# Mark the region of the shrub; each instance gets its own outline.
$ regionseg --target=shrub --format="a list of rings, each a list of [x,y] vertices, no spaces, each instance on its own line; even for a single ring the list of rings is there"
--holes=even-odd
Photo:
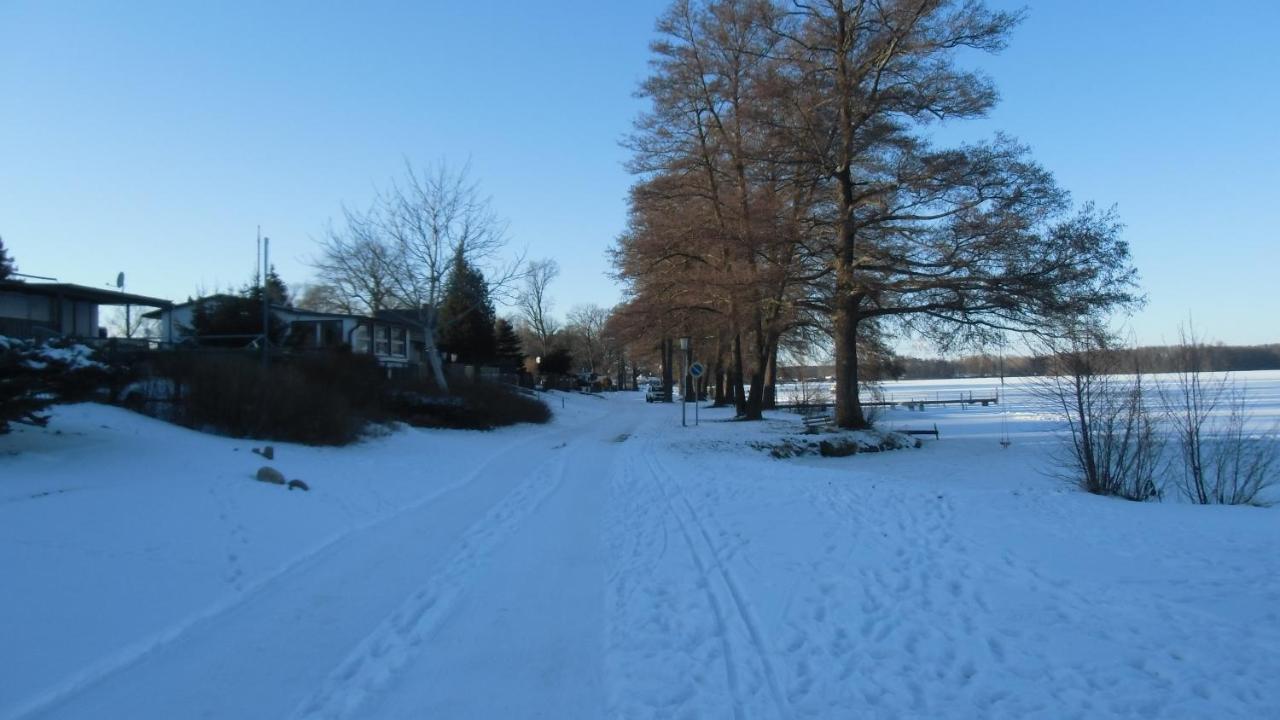
[[[1090,493],[1115,496],[1138,501],[1160,498],[1161,490],[1156,481],[1163,452],[1163,441],[1156,416],[1147,402],[1141,373],[1127,376],[1119,374],[1120,355],[1110,346],[1108,338],[1095,330],[1074,328],[1062,338],[1045,341],[1051,355],[1049,374],[1032,385],[1033,392],[1062,418],[1069,431],[1067,447],[1058,458],[1058,464],[1066,469],[1067,478]]]
[[[1208,376],[1204,370],[1208,367],[1209,349],[1190,326],[1180,329],[1180,341],[1174,350],[1180,368],[1169,387],[1162,394],[1182,468],[1180,487],[1184,496],[1196,504],[1262,504],[1261,493],[1276,482],[1276,472],[1280,467],[1280,442],[1273,437],[1249,434],[1246,392],[1225,375]]]
[[[548,406],[536,397],[527,396],[508,386],[495,383],[455,380],[450,384],[450,393],[446,395],[432,387],[408,382],[392,394],[389,410],[394,418],[419,427],[442,427],[466,429],[488,429],[520,423],[544,423],[550,420],[552,414]]]
[[[257,356],[234,352],[168,352],[153,359],[152,376],[166,381],[159,385],[170,397],[161,399],[170,406],[165,418],[192,428],[207,429],[231,436],[319,444],[346,444],[358,438],[368,421],[382,417],[383,373],[371,357],[341,353],[276,358],[265,368]]]
[[[545,423],[552,415],[545,404],[501,384],[457,380],[451,384],[451,393],[443,393],[427,381],[408,379],[392,381],[371,356],[351,353],[288,355],[275,358],[264,368],[257,354],[206,349],[160,353],[147,358],[145,367],[135,368],[135,379],[121,395],[123,404],[179,424],[232,436],[316,444],[342,445],[358,439],[369,423],[396,419],[420,427],[485,429],[522,422]]]

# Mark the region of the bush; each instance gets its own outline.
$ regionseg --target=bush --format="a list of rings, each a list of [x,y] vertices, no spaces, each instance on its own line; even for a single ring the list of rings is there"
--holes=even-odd
[[[1050,374],[1033,383],[1033,392],[1058,413],[1069,429],[1069,442],[1057,461],[1066,471],[1067,478],[1091,493],[1141,501],[1159,498],[1162,493],[1157,481],[1164,444],[1156,416],[1147,402],[1141,373],[1128,376],[1120,375],[1120,356],[1103,333],[1088,329],[1073,329],[1062,338],[1045,341],[1051,360]]]
[[[1247,431],[1248,419],[1246,392],[1225,375],[1211,376],[1206,375],[1210,350],[1190,326],[1180,329],[1180,342],[1174,349],[1179,368],[1170,387],[1161,391],[1182,468],[1180,487],[1186,499],[1198,504],[1264,504],[1261,494],[1277,481],[1277,471],[1280,467],[1280,441],[1266,435],[1253,435]]]
[[[358,438],[368,421],[382,419],[383,372],[371,357],[344,353],[276,358],[265,368],[258,357],[237,352],[182,352],[160,354],[151,359],[151,380],[158,378],[167,398],[151,398],[169,406],[166,419],[192,428],[205,429],[232,436],[316,444],[346,444]]]
[[[121,402],[135,409],[189,427],[232,436],[316,444],[343,445],[358,439],[368,423],[395,420],[422,427],[486,429],[522,422],[542,423],[550,419],[550,410],[541,402],[500,384],[456,380],[445,394],[428,382],[414,379],[392,380],[370,355],[347,353],[290,355],[274,358],[266,369],[257,354],[206,349],[153,354],[136,370],[132,383],[121,391]]]
[[[394,392],[388,409],[394,418],[418,427],[441,427],[465,429],[490,429],[524,422],[541,424],[549,421],[552,415],[548,406],[536,397],[527,396],[508,386],[494,383],[455,380],[450,386],[450,393],[446,395],[432,387],[409,383]]]

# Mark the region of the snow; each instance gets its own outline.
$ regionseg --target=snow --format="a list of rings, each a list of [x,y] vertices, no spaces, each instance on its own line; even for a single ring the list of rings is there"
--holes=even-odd
[[[52,362],[70,370],[95,369],[106,369],[106,366],[92,359],[93,349],[82,344],[73,343],[63,347],[53,347],[46,344],[38,344],[28,341],[0,336],[0,350],[11,350],[16,348],[25,351],[27,358],[23,363],[29,368],[37,371],[46,369]]]
[[[777,412],[761,424],[728,423],[726,411],[703,408],[699,427],[680,428],[678,406],[646,404],[641,393],[556,396],[554,422],[484,433],[401,428],[343,449],[276,444],[273,466],[313,488],[306,494],[256,482],[254,443],[200,434],[111,407],[89,404],[58,407],[48,429],[19,428],[0,439],[0,579],[0,718],[128,717],[345,718],[445,717],[674,718],[1266,717],[1280,715],[1280,509],[1130,503],[1086,495],[1050,477],[1047,456],[1059,440],[1053,422],[1012,389],[1006,406],[887,411],[884,427],[939,427],[942,438],[915,449],[840,458],[773,459],[750,445],[801,433],[799,417]],[[1250,400],[1260,416],[1280,416],[1280,373],[1249,373]],[[991,380],[894,389],[899,392],[983,391]],[[997,441],[1006,423],[1013,441],[1006,450]]]

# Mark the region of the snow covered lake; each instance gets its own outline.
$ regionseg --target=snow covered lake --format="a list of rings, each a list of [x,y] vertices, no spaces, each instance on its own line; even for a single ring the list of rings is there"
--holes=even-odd
[[[1055,424],[1008,380],[1004,405],[884,411],[885,427],[939,427],[942,436],[914,450],[848,457],[775,460],[747,443],[800,432],[800,418],[780,411],[753,425],[728,422],[727,411],[703,409],[699,427],[680,428],[679,406],[646,404],[641,393],[566,397],[552,424],[490,432],[403,430],[340,449],[276,444],[276,468],[311,485],[311,493],[291,492],[251,480],[263,460],[249,451],[257,443],[203,435],[106,406],[59,407],[48,430],[21,428],[0,440],[0,718],[1231,718],[1280,717],[1280,508],[1197,507],[1175,502],[1138,504],[1086,495],[1051,477],[1048,454],[1060,441]],[[1280,373],[1240,373],[1260,418],[1280,418]],[[988,379],[887,385],[892,393],[986,392],[1000,383]],[[1012,445],[997,442],[1007,426]]]

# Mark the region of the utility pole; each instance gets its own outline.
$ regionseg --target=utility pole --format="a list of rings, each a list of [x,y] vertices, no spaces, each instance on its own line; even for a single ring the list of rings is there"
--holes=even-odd
[[[269,272],[269,238],[263,237],[262,242],[262,260],[260,276],[261,280],[262,306],[262,364],[264,369],[269,366],[269,329],[270,303],[267,279]]]
[[[679,347],[682,357],[681,390],[682,422],[682,427],[687,427],[687,418],[688,380],[691,340],[690,336],[683,336],[679,338]]]

